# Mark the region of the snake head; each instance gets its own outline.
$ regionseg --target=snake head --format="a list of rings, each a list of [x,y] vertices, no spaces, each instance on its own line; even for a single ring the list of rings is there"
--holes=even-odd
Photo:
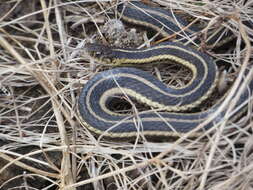
[[[85,49],[88,54],[93,58],[98,61],[102,63],[108,64],[112,64],[113,60],[113,53],[110,47],[108,46],[103,45],[99,44],[89,43],[85,45]]]

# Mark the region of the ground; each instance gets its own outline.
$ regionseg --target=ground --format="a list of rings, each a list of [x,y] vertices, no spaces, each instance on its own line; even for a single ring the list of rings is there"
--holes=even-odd
[[[88,1],[46,0],[35,1],[23,0],[4,0],[0,5],[0,133],[0,189],[75,189],[171,189],[175,190],[212,189],[253,189],[252,112],[252,96],[248,97],[248,101],[244,105],[245,111],[229,120],[225,117],[218,125],[197,138],[187,138],[187,134],[174,138],[151,141],[141,137],[135,141],[129,142],[117,141],[100,138],[89,131],[78,115],[78,96],[88,80],[98,73],[113,68],[98,63],[89,57],[85,50],[85,44],[94,42],[113,46],[132,48],[148,47],[164,39],[157,34],[147,32],[146,28],[124,23],[115,12],[116,6],[124,1]],[[219,72],[219,82],[212,96],[193,112],[207,109],[225,95],[228,108],[227,116],[233,114],[238,107],[233,107],[237,99],[251,80],[252,76],[242,80],[245,75],[244,70],[252,67],[253,17],[253,1],[193,1],[163,1],[157,0],[149,1],[144,2],[154,7],[159,7],[179,13],[193,21],[196,19],[203,28],[198,35],[200,43],[194,45],[194,48],[212,57],[217,65]],[[185,68],[173,65],[163,65],[156,66],[145,66],[144,70],[153,74],[168,85],[179,87],[190,81],[191,73]],[[220,47],[210,47],[205,41],[209,31],[214,31],[220,27],[235,37]],[[138,110],[150,109],[142,105],[137,105]],[[221,42],[225,36],[221,35],[217,42]],[[176,40],[173,35],[168,40]]]

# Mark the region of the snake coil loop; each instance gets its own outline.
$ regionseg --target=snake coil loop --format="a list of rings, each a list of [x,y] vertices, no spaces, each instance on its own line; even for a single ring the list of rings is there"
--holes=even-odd
[[[145,136],[157,138],[171,136],[178,136],[182,133],[186,133],[194,129],[218,109],[225,96],[216,104],[207,110],[196,113],[182,113],[158,112],[154,110],[139,113],[137,116],[130,114],[116,114],[108,108],[109,103],[115,95],[126,95],[159,110],[174,111],[184,111],[197,106],[210,95],[215,86],[217,78],[217,68],[213,61],[209,56],[194,49],[174,42],[165,42],[150,48],[138,49],[133,49],[115,48],[97,44],[87,44],[85,48],[89,55],[100,62],[107,64],[121,65],[130,64],[142,64],[158,62],[168,60],[184,66],[191,70],[193,76],[191,81],[184,88],[171,88],[167,87],[161,82],[151,75],[138,69],[132,68],[122,67],[102,72],[96,75],[90,80],[85,85],[79,97],[79,111],[82,120],[91,131],[98,135],[102,134],[106,137],[113,138],[121,138],[128,139],[136,136],[138,131],[141,131]],[[178,17],[174,18],[171,14],[162,9],[149,7],[139,2],[132,2],[132,4],[125,7],[121,4],[118,9],[123,19],[129,22],[146,26],[159,31],[164,35],[179,31],[180,27],[175,23],[175,19],[181,24],[186,24]],[[190,136],[198,136],[221,120],[225,113],[225,109],[211,122],[204,126],[201,130],[195,132]],[[237,103],[237,107],[250,97],[253,89],[253,80],[249,85],[250,90],[245,90]],[[242,112],[242,109],[236,112]]]

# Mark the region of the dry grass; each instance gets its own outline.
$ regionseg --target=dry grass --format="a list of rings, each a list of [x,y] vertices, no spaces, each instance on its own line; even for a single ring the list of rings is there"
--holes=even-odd
[[[248,20],[253,23],[253,1],[234,1],[226,0],[201,3],[197,1],[175,0],[152,0],[158,4],[171,7],[174,11],[184,11],[192,15],[195,19],[204,21],[207,25],[203,31],[204,37],[209,28],[222,26],[232,31],[236,37],[235,43],[224,50],[214,51],[202,45],[196,48],[203,49],[216,60],[223,60],[220,69],[224,65],[228,66],[226,77],[231,79],[233,83],[231,90],[221,108],[228,107],[228,111],[222,122],[210,132],[197,139],[187,139],[190,133],[170,142],[149,142],[144,139],[134,143],[108,141],[101,139],[97,139],[81,125],[77,116],[77,98],[83,85],[94,75],[105,68],[90,61],[83,49],[85,43],[95,39],[117,44],[113,38],[107,39],[103,37],[103,26],[108,18],[115,18],[113,11],[117,3],[110,3],[106,1],[78,1],[44,0],[37,1],[21,0],[12,0],[0,4],[1,11],[0,16],[0,87],[6,91],[0,98],[0,189],[7,189],[11,187],[22,187],[26,189],[74,189],[78,187],[88,189],[133,189],[200,190],[213,189],[228,190],[233,189],[248,190],[253,189],[253,172],[252,100],[249,99],[246,114],[234,123],[227,121],[227,117],[234,111],[235,103],[247,84],[252,78],[252,71],[241,85],[244,71],[247,67],[252,67],[252,55],[253,29],[243,21]],[[138,37],[122,43],[143,47],[150,43],[144,32],[128,29]],[[156,67],[155,72],[158,77],[165,74]],[[220,110],[209,117],[210,121]]]

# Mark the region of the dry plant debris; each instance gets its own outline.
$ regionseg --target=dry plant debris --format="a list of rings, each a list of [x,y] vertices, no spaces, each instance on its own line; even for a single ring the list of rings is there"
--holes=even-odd
[[[208,133],[197,139],[187,139],[187,134],[173,141],[149,142],[144,139],[131,143],[109,141],[95,137],[81,125],[77,113],[77,99],[83,85],[98,72],[109,68],[90,61],[83,48],[85,43],[94,41],[124,47],[141,47],[148,46],[154,42],[154,37],[149,38],[143,29],[121,23],[114,11],[117,5],[124,1],[99,1],[41,0],[37,1],[23,0],[5,0],[0,2],[0,136],[0,189],[126,189],[207,190],[229,190],[233,189],[248,190],[253,189],[253,173],[252,98],[248,100],[247,112],[235,122],[224,121],[217,127],[212,130],[213,134]],[[205,32],[212,28],[224,27],[224,31],[231,31],[235,37],[234,41],[227,46],[216,51],[201,44],[197,48],[205,51],[216,60],[220,70],[226,69],[229,86],[233,86],[233,91],[239,96],[243,88],[236,87],[246,85],[238,83],[242,78],[243,68],[252,67],[253,17],[253,0],[238,1],[226,0],[222,1],[174,0],[167,1],[154,0],[145,2],[153,5],[166,7],[172,10],[185,13],[205,24],[202,37],[206,39]],[[182,85],[189,80],[185,75],[185,69],[175,70],[148,67],[144,69],[153,73],[163,81],[177,85]],[[252,76],[248,76],[248,80],[252,80]]]

